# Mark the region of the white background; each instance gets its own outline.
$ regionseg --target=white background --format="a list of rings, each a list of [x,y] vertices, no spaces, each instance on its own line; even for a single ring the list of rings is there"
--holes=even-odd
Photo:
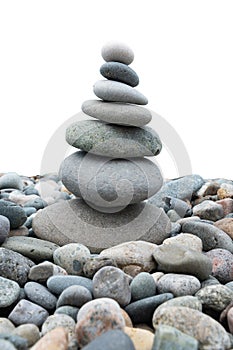
[[[61,124],[79,111],[83,101],[95,98],[92,89],[93,84],[100,78],[99,68],[103,61],[100,53],[102,45],[111,40],[118,40],[129,44],[135,52],[135,59],[131,66],[139,75],[141,84],[136,88],[149,98],[148,107],[163,117],[177,131],[187,150],[191,160],[193,173],[198,173],[206,178],[222,177],[233,178],[232,169],[233,65],[233,0],[163,0],[159,1],[153,0],[138,1],[120,0],[115,1],[107,0],[90,1],[66,0],[19,0],[0,1],[0,172],[15,171],[23,175],[40,174],[41,160],[46,146],[54,133]],[[177,174],[175,164],[165,146],[159,160],[165,177],[175,177],[183,174]],[[172,139],[167,148],[172,147]],[[157,121],[153,121],[154,129]]]

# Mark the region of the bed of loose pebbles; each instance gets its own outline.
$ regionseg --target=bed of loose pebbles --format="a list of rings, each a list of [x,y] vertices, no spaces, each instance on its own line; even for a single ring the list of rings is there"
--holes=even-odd
[[[233,349],[233,211],[233,181],[224,179],[203,179],[197,175],[193,175],[194,191],[190,198],[190,176],[166,181],[160,191],[149,202],[163,208],[172,223],[171,235],[159,245],[143,241],[131,241],[103,250],[98,254],[92,254],[88,248],[79,243],[72,243],[62,246],[38,238],[32,228],[33,219],[41,209],[57,202],[69,200],[73,197],[54,174],[28,177],[12,173],[0,174],[0,350],[27,349],[39,350],[112,349],[130,350],[183,349]],[[47,191],[41,191],[42,185]]]

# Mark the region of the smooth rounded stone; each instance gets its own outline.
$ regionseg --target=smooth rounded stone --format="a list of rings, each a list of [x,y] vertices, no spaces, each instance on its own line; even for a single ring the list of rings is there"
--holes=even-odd
[[[100,298],[89,302],[82,306],[77,315],[76,334],[79,346],[83,347],[100,335],[107,331],[112,329],[117,330],[115,329],[123,330],[125,326],[125,322],[123,317],[118,303],[112,299],[108,298]]]
[[[25,195],[30,195],[34,194],[39,196],[39,193],[37,189],[35,189],[34,185],[28,185],[30,186],[26,186],[23,191]]]
[[[36,208],[32,207],[25,207],[27,206],[23,207],[25,213],[28,217],[37,212]]]
[[[198,350],[198,342],[195,338],[180,331],[177,328],[162,324],[157,327],[154,339],[153,345],[150,350],[155,350],[159,349],[164,350],[168,349],[183,350]]]
[[[27,340],[28,347],[30,347],[36,343],[40,338],[40,332],[38,327],[34,324],[22,324],[14,329],[13,334],[17,335]]]
[[[6,340],[10,342],[10,343],[14,345],[17,350],[28,350],[28,344],[27,340],[17,335],[13,334],[6,334],[2,333],[1,335],[0,333],[0,340]]]
[[[227,313],[227,321],[229,329],[230,331],[232,335],[233,333],[233,307],[231,307]]]
[[[131,319],[133,323],[134,324],[143,323],[147,324],[151,324],[152,317],[155,310],[159,305],[167,301],[168,300],[173,298],[173,294],[171,293],[165,293],[158,295],[154,296],[135,301],[131,303],[125,307],[125,311],[127,312]]]
[[[25,226],[24,225],[20,227],[15,229],[10,230],[9,237],[8,235],[9,239],[11,237],[21,236],[20,237],[22,236],[27,237],[29,236],[29,229]]]
[[[10,222],[8,218],[2,215],[0,215],[0,244],[4,242],[8,235],[10,231]]]
[[[167,215],[172,223],[174,223],[178,221],[181,217],[178,215],[176,211],[172,209],[173,210],[169,210],[167,213]]]
[[[214,221],[216,221],[223,218],[224,215],[222,206],[219,204],[210,200],[206,200],[201,203],[193,207],[193,215],[199,216],[202,219]]]
[[[21,299],[17,304],[8,317],[15,325],[19,325],[27,323],[32,323],[38,326],[41,326],[45,320],[46,320],[49,315],[48,311],[36,304],[24,299]]]
[[[191,221],[185,222],[182,226],[182,231],[184,232],[193,234],[197,236],[202,240],[203,244],[203,250],[206,251],[217,248],[222,248],[228,250],[233,253],[233,243],[231,238],[223,231],[213,225],[206,223],[202,221],[198,221],[194,220],[196,221]]]
[[[41,306],[47,310],[53,310],[56,308],[57,298],[44,286],[38,283],[34,282],[29,282],[25,284],[24,289],[25,292],[28,299],[36,304]]]
[[[59,173],[62,181],[66,188],[76,196],[81,197],[92,206],[104,207],[108,208],[120,207],[124,208],[126,205],[140,202],[150,197],[160,189],[163,183],[163,179],[159,169],[152,161],[143,158],[137,159],[105,159],[107,158],[94,155],[90,155],[82,151],[74,153],[65,159],[61,164]]]
[[[215,226],[226,233],[233,239],[233,218],[224,218],[215,222]]]
[[[216,203],[222,205],[223,209],[224,215],[225,216],[232,213],[233,211],[233,199],[231,198],[227,198],[220,200],[216,201]]]
[[[140,240],[148,241],[152,243],[160,244],[164,239],[169,237],[171,226],[170,221],[162,209],[146,203],[142,203],[130,205],[120,212],[110,214],[98,212],[90,207],[81,199],[73,199],[66,201],[60,202],[39,211],[33,220],[33,230],[37,237],[51,241],[59,245],[64,245],[70,243],[80,243],[89,248],[92,253],[98,253],[104,249],[126,242]]]
[[[100,72],[105,79],[117,81],[124,83],[133,87],[137,86],[139,83],[139,78],[137,74],[133,69],[122,63],[118,62],[108,62],[103,64],[100,68]]]
[[[126,327],[124,329],[125,334],[126,334],[129,336],[133,343],[135,348],[135,350],[151,350],[152,348],[154,338],[154,334],[151,332],[147,330],[138,328]]]
[[[101,54],[103,58],[106,62],[113,61],[120,62],[128,65],[132,63],[134,59],[134,54],[132,50],[129,46],[124,43],[116,41],[111,41],[107,43],[102,47]]]
[[[20,236],[16,237],[11,237],[6,239],[2,246],[3,247],[10,250],[17,252],[31,259],[36,262],[37,262],[44,260],[50,260],[53,258],[53,254],[56,249],[60,247],[59,246],[53,243],[49,242],[48,241],[30,237],[23,237]]]
[[[9,341],[4,339],[0,339],[0,346],[1,350],[16,350],[16,347]]]
[[[30,268],[28,275],[28,277],[29,279],[39,283],[45,283],[48,279],[49,277],[57,275],[67,275],[67,273],[64,269],[57,265],[53,264],[54,263],[47,261],[45,261],[41,263]]]
[[[211,274],[212,270],[212,263],[210,259],[202,253],[189,249],[188,249],[181,245],[173,244],[164,244],[155,248],[153,255],[158,265],[158,270],[168,273],[176,273],[187,274],[195,276],[201,281],[207,278]]]
[[[124,332],[120,330],[110,330],[106,332],[105,332],[96,338],[88,344],[81,349],[86,350],[101,350],[105,349],[112,350],[137,350],[134,346],[132,341],[128,335]]]
[[[81,275],[83,272],[83,266],[86,261],[91,255],[89,249],[82,244],[76,243],[71,243],[61,247],[60,247],[54,251],[53,256],[54,262],[66,270],[68,274],[75,275]]]
[[[212,275],[216,278],[222,283],[224,284],[233,280],[233,254],[227,250],[223,249],[212,249],[206,253],[206,257],[207,256],[211,259],[212,263]]]
[[[176,297],[190,295],[194,295],[201,287],[200,281],[197,278],[193,276],[181,274],[168,273],[170,274],[166,274],[160,278],[157,284],[158,293],[162,294],[163,293],[171,293]]]
[[[34,266],[34,263],[30,260],[22,255],[16,252],[4,248],[0,248],[0,276],[10,279],[16,282],[21,286],[22,286],[27,282],[29,269],[33,266]]]
[[[152,115],[150,111],[146,108],[132,104],[119,103],[113,102],[107,102],[100,100],[86,100],[82,105],[82,111],[86,114],[90,116],[103,121],[107,123],[123,125],[141,127],[149,123],[152,119]]]
[[[40,197],[27,201],[24,205],[24,207],[33,207],[37,210],[42,209],[47,206],[47,203],[41,198]]]
[[[15,204],[19,205],[20,206],[24,206],[26,202],[30,201],[28,200],[32,200],[39,197],[35,195],[30,195],[26,196],[22,191],[16,190],[12,192],[11,192],[9,196],[9,200]]]
[[[76,323],[77,317],[77,313],[78,315],[79,308],[73,306],[67,305],[63,306],[61,306],[56,309],[54,313],[54,315],[57,314],[65,314],[73,318]]]
[[[9,188],[17,189],[21,191],[23,190],[23,182],[21,178],[17,173],[13,172],[10,172],[5,174],[0,177],[0,189],[11,189]]]
[[[86,288],[82,286],[78,285],[74,285],[65,289],[60,295],[57,301],[57,307],[58,307],[66,305],[78,307],[80,308],[82,306],[86,303],[92,300],[92,295],[90,291]]]
[[[58,327],[64,327],[68,332],[69,338],[70,340],[73,336],[75,331],[75,322],[72,317],[69,316],[64,314],[57,314],[53,315],[50,315],[45,321],[42,326],[41,330],[41,334],[42,336],[46,334],[54,329]]]
[[[111,266],[107,266],[102,268],[94,275],[93,280],[93,294],[94,298],[101,298],[105,297],[113,299],[117,301],[119,305],[123,307],[129,304],[131,299],[131,292],[129,284],[129,277],[120,269],[116,267]]]
[[[210,309],[217,311],[223,311],[232,300],[233,298],[233,291],[227,287],[223,285],[219,284],[215,284],[217,285],[213,285],[207,286],[201,289],[195,294],[200,300],[205,308]]]
[[[229,337],[226,331],[221,324],[209,316],[197,310],[193,310],[190,313],[190,309],[186,307],[175,307],[171,307],[163,308],[159,310],[155,310],[152,321],[154,327],[156,331],[161,324],[174,327],[182,332],[195,338],[199,343],[199,348],[207,350],[220,349],[229,349],[231,344]]]
[[[123,317],[125,322],[125,326],[128,327],[133,327],[133,326],[132,322],[129,316],[125,310],[121,308],[121,313]]]
[[[202,177],[198,175],[188,175],[165,183],[164,184],[158,193],[157,193],[152,197],[150,198],[149,202],[159,207],[164,207],[165,203],[165,199],[166,197],[170,197],[177,198],[183,200],[188,200],[190,201],[194,193],[196,193],[204,183],[204,181]]]
[[[113,158],[129,158],[149,156],[155,156],[159,154],[162,148],[161,140],[155,130],[147,126],[142,127],[124,126],[113,124],[109,124],[96,120],[82,120],[71,124],[66,130],[66,139],[67,143],[74,147],[89,153],[101,156]]]
[[[156,284],[152,275],[147,272],[141,272],[135,277],[134,278],[130,285],[131,294],[132,296],[132,300],[138,300],[149,297],[154,296],[156,293]]]
[[[47,281],[47,286],[49,290],[53,293],[60,295],[65,289],[73,285],[78,285],[87,288],[91,293],[93,289],[93,284],[92,280],[85,277],[80,276],[76,276],[68,275],[66,276],[51,276]]]
[[[88,258],[83,266],[83,272],[85,276],[89,278],[93,278],[94,274],[103,267],[106,266],[113,266],[118,267],[116,261],[115,263],[114,259],[108,258],[103,258],[99,256],[95,257],[92,257]]]
[[[157,312],[158,311],[163,308],[170,307],[181,307],[179,306],[185,307],[196,310],[202,312],[202,304],[199,298],[195,296],[187,295],[183,296],[179,296],[169,300],[163,303],[156,308]],[[190,312],[192,312],[191,309]]]
[[[2,200],[4,199],[0,199],[0,215],[4,216],[8,218],[10,222],[10,228],[12,229],[17,228],[24,224],[25,220],[26,222],[27,217],[22,207],[13,203],[13,202]]]
[[[33,350],[67,350],[68,348],[68,334],[67,330],[63,327],[57,327],[46,334],[30,349]]]
[[[219,198],[219,199],[232,198],[233,196],[233,184],[227,183],[222,183],[220,188],[217,192],[217,194]]]
[[[6,278],[0,276],[0,309],[3,308],[7,307],[11,305],[17,300],[20,293],[20,288],[17,282],[12,281]]]
[[[181,199],[168,196],[164,199],[166,205],[167,205],[170,210],[174,210],[182,219],[190,209],[190,205],[188,205],[188,203]]]
[[[99,80],[94,84],[93,89],[93,91],[97,97],[98,97],[104,101],[111,102],[117,102],[128,103],[133,104],[144,105],[148,104],[148,99],[140,92],[134,88],[126,84],[117,81],[103,80]]]
[[[198,252],[202,252],[202,240],[198,237],[188,233],[181,233],[177,235],[178,236],[168,238],[163,241],[163,244],[171,244],[171,245],[175,244],[180,245],[188,249],[190,249],[194,250]]]
[[[3,328],[5,329],[7,333],[12,333],[14,331],[15,327],[13,323],[7,318],[3,317],[0,317],[0,328],[3,329]]]
[[[170,236],[173,237],[179,234],[181,230],[181,226],[180,224],[176,222],[177,223],[171,223],[172,227],[171,228]]]

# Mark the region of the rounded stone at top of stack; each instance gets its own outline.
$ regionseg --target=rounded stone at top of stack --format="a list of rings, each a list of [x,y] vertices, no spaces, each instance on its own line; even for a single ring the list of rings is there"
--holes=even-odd
[[[118,62],[105,62],[100,68],[100,73],[107,79],[117,81],[124,83],[133,87],[137,86],[139,83],[139,78],[136,72],[125,64]]]
[[[125,64],[128,65],[132,63],[134,59],[134,54],[131,48],[127,45],[123,43],[115,41],[112,41],[107,43],[103,46],[102,51],[101,53],[103,58],[106,62],[113,61],[120,62]]]

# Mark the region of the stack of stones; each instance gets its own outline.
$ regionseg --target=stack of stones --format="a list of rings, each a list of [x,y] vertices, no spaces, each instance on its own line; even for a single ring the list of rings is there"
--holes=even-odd
[[[69,201],[69,214],[65,203],[56,204],[56,207],[46,209],[40,222],[43,226],[45,212],[50,225],[44,224],[46,238],[60,244],[66,244],[72,242],[82,243],[94,252],[98,252],[105,248],[127,241],[136,240],[144,240],[159,244],[170,234],[170,222],[163,211],[151,204],[142,202],[158,192],[162,185],[163,181],[160,171],[155,163],[145,158],[158,155],[161,151],[162,145],[158,134],[151,128],[145,125],[151,121],[152,116],[149,110],[139,105],[145,105],[149,102],[144,95],[134,88],[139,82],[138,76],[134,70],[129,67],[134,58],[133,52],[127,45],[116,43],[111,43],[104,46],[102,50],[102,57],[106,62],[100,68],[101,74],[107,79],[97,81],[94,87],[94,93],[101,100],[88,100],[83,103],[82,108],[84,115],[96,118],[75,122],[66,129],[66,141],[79,150],[66,158],[61,165],[59,175],[66,188],[79,199]],[[69,221],[68,227],[63,225]],[[48,233],[48,225],[52,229]],[[55,224],[51,227],[51,221]],[[98,234],[98,242],[95,241]],[[41,218],[37,216],[37,221]]]

